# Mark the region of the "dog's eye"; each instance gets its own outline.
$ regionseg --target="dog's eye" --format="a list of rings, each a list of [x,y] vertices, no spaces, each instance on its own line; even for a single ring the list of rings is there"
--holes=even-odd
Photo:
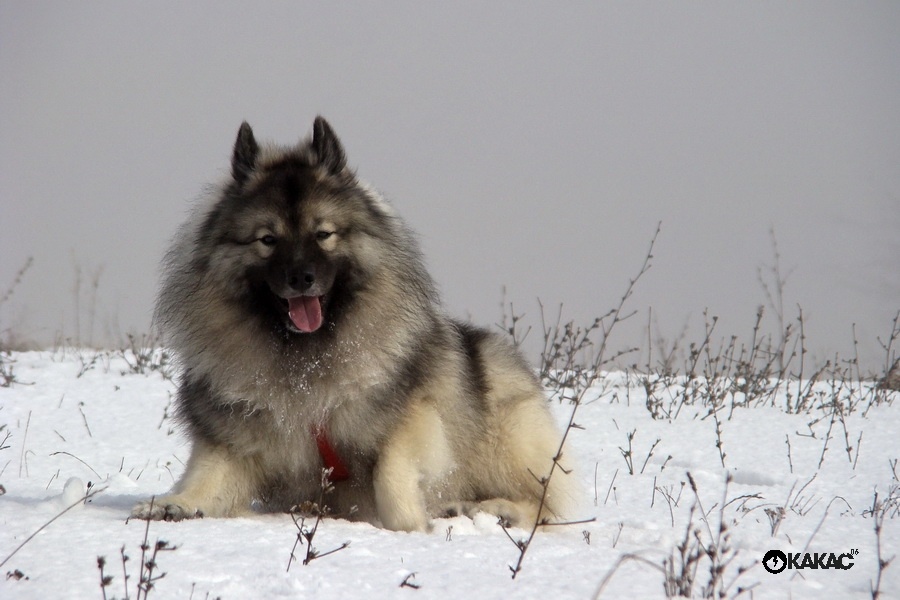
[[[258,241],[267,246],[274,246],[277,242],[277,238],[270,234],[266,234],[259,238]]]
[[[332,236],[335,232],[331,231],[329,231],[321,230],[316,233],[316,238],[321,241],[326,240]]]

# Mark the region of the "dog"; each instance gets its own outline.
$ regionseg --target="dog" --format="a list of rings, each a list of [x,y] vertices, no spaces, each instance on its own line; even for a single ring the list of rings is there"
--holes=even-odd
[[[511,342],[500,334],[446,317],[413,233],[387,201],[348,167],[343,145],[325,119],[317,117],[311,136],[290,147],[258,143],[249,124],[241,124],[233,150],[230,174],[181,227],[166,258],[153,321],[181,367],[175,413],[193,445],[184,474],[167,495],[137,505],[131,514],[136,518],[176,520],[199,517],[230,517],[261,511],[283,511],[322,499],[333,516],[365,521],[391,530],[428,531],[432,518],[489,512],[511,525],[563,520],[577,503],[574,479],[558,452],[561,438],[538,378]]]

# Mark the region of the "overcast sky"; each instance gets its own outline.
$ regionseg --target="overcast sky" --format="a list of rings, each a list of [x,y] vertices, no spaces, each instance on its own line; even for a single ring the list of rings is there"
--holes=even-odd
[[[381,190],[418,232],[449,312],[487,325],[499,321],[501,289],[532,322],[538,321],[537,300],[584,323],[612,308],[639,267],[658,221],[662,223],[652,269],[640,282],[630,305],[639,312],[620,344],[646,329],[651,307],[654,333],[673,340],[687,323],[699,342],[704,309],[719,317],[718,333],[749,338],[758,305],[768,303],[757,274],[774,266],[771,229],[779,247],[787,319],[802,305],[808,347],[816,360],[852,352],[853,324],[863,357],[874,370],[885,360],[875,338],[889,335],[900,294],[900,2],[853,2],[752,3],[368,2],[1,2],[0,6],[0,293],[5,293],[29,256],[34,263],[0,310],[0,330],[46,344],[61,336],[101,343],[148,330],[160,259],[170,238],[205,185],[227,173],[231,147],[242,119],[253,124],[257,137],[291,144],[308,133],[317,113],[329,118],[359,175]]]

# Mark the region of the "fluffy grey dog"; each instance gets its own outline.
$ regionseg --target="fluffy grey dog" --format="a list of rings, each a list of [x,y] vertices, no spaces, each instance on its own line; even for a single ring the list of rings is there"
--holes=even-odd
[[[513,523],[565,517],[575,501],[573,478],[559,469],[551,479],[543,508],[541,478],[549,472],[560,438],[538,380],[514,347],[500,335],[449,319],[443,313],[413,234],[392,208],[348,168],[342,145],[326,120],[316,118],[311,138],[291,147],[258,144],[248,123],[241,125],[233,151],[231,175],[181,229],[167,257],[154,319],[183,369],[177,396],[177,414],[194,445],[184,474],[168,495],[135,506],[134,517],[160,519],[236,516],[252,510],[283,510],[320,497],[322,468],[330,468],[334,489],[324,499],[334,515],[365,520],[393,530],[427,530],[431,517],[487,510]]]

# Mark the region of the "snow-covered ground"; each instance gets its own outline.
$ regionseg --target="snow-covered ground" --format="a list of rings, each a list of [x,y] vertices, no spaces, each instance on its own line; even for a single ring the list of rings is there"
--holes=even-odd
[[[715,540],[725,570],[716,588],[745,598],[866,598],[879,573],[873,502],[876,491],[884,518],[880,544],[883,559],[900,553],[897,478],[900,473],[900,406],[896,391],[874,406],[865,386],[849,390],[862,398],[850,414],[814,408],[796,415],[782,410],[783,397],[762,407],[719,410],[717,422],[705,407],[683,406],[676,419],[654,419],[647,407],[647,390],[636,378],[612,372],[588,393],[569,438],[569,453],[576,458],[584,494],[583,516],[596,521],[539,531],[515,580],[509,576],[519,551],[491,517],[440,519],[429,533],[394,533],[363,524],[330,519],[321,522],[313,543],[322,553],[349,541],[348,548],[308,563],[287,565],[298,531],[290,515],[272,514],[230,520],[214,519],[149,524],[149,543],[164,540],[177,549],[159,553],[155,575],[166,573],[150,593],[150,598],[592,598],[665,597],[665,568],[680,576],[683,564],[678,548],[690,526],[686,553],[708,546]],[[128,593],[134,599],[146,522],[125,520],[134,502],[165,492],[180,475],[190,447],[167,415],[175,385],[157,373],[134,374],[122,354],[63,351],[12,354],[16,383],[0,390],[0,510],[0,598],[102,598],[97,556],[106,556],[107,597],[126,597],[121,552],[127,553]],[[692,595],[700,598],[711,577],[710,558],[688,559]],[[884,568],[880,587],[884,598],[900,598],[900,560]],[[761,561],[769,550],[779,550],[795,564],[778,574],[767,573]],[[657,399],[678,397],[678,381],[674,388],[656,385]],[[567,421],[571,405],[552,402],[561,423]],[[818,570],[803,562],[803,553],[819,554]],[[96,495],[79,504],[89,482]],[[822,382],[822,399],[835,389]],[[513,538],[524,538],[526,531],[511,530]],[[74,502],[75,508],[47,523]],[[852,568],[834,568],[835,559]]]

